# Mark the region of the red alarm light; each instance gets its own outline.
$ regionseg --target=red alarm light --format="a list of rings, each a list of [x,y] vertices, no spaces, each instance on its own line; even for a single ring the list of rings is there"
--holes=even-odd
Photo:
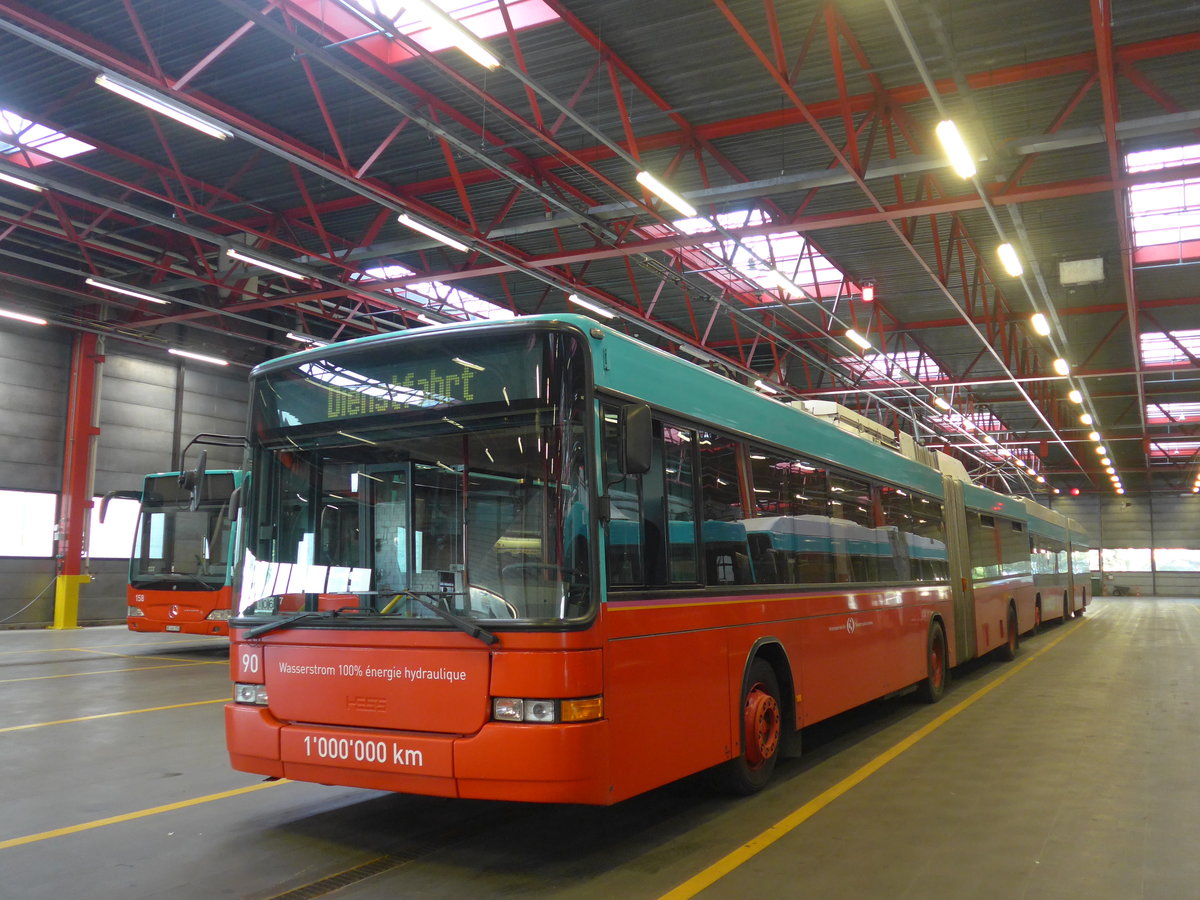
[[[1072,487],[1070,490],[1070,494],[1073,496],[1079,496],[1081,492],[1080,488],[1076,487]]]

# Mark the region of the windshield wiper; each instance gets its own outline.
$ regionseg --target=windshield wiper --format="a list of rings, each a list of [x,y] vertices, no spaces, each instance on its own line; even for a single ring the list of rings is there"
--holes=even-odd
[[[440,606],[425,599],[416,593],[409,591],[402,591],[399,595],[414,600],[440,617],[449,622],[465,633],[490,645],[497,643],[499,639],[497,635],[468,620],[461,617]]]
[[[374,614],[378,614],[376,610],[368,607],[354,607],[349,606],[331,610],[321,610],[300,612],[287,618],[280,619],[254,627],[243,636],[247,639],[254,638],[278,629],[290,627],[299,622],[309,619],[334,618],[344,613],[351,612],[364,612]]]

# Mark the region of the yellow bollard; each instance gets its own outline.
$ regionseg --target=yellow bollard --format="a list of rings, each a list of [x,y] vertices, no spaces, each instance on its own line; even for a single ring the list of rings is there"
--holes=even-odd
[[[79,628],[78,621],[79,589],[82,584],[90,583],[92,577],[88,575],[59,575],[56,580],[54,623],[48,628],[58,630],[69,630]]]

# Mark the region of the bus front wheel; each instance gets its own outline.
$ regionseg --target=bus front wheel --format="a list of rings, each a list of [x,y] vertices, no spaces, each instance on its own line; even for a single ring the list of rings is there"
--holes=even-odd
[[[757,792],[769,781],[779,755],[782,736],[782,712],[778,682],[772,667],[763,659],[756,659],[750,667],[740,709],[741,754],[718,768],[720,785],[731,792],[746,795]]]

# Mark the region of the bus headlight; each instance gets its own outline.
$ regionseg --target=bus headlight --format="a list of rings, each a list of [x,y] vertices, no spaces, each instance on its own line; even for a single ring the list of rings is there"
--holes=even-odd
[[[231,617],[231,609],[217,609],[209,613],[205,618],[209,620],[229,620]]]
[[[137,617],[144,616],[145,614],[142,608],[134,606],[127,606],[127,617]]]
[[[493,698],[493,719],[497,721],[535,723],[581,722],[599,719],[603,716],[603,697],[591,697],[587,698],[561,700],[517,698]]]
[[[266,685],[257,684],[234,683],[233,700],[237,703],[266,706],[268,702]]]

